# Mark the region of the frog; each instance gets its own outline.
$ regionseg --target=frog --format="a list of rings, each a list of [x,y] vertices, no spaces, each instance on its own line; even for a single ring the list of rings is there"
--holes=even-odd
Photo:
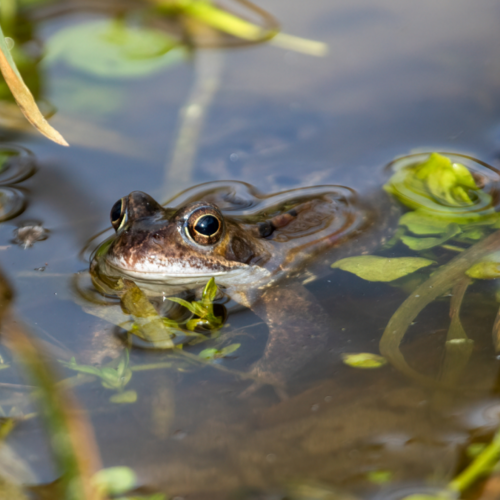
[[[95,287],[105,295],[119,295],[114,284],[120,279],[131,280],[149,297],[163,297],[201,290],[212,276],[223,293],[239,305],[250,309],[268,325],[269,333],[263,355],[249,368],[253,383],[245,393],[250,393],[267,384],[272,385],[281,397],[285,398],[287,381],[325,347],[330,320],[328,315],[305,285],[325,272],[333,261],[349,256],[369,253],[387,240],[398,216],[395,207],[382,190],[374,197],[361,200],[353,190],[344,186],[330,185],[293,189],[273,194],[263,194],[250,184],[234,181],[200,184],[181,193],[163,206],[146,193],[135,191],[117,201],[111,209],[110,218],[114,233],[95,250],[91,258],[90,271]]]

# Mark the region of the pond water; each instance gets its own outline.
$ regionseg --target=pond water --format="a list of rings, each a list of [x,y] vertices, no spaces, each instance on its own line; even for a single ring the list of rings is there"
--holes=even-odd
[[[496,167],[500,150],[500,42],[498,2],[453,0],[411,2],[346,0],[272,0],[260,5],[277,17],[287,33],[328,43],[329,54],[315,57],[266,44],[231,49],[200,49],[157,71],[131,78],[90,73],[67,57],[49,58],[38,63],[37,98],[56,112],[49,122],[63,134],[72,147],[62,148],[31,131],[17,115],[1,120],[0,147],[21,146],[34,154],[38,170],[18,185],[27,200],[24,212],[0,225],[2,271],[13,290],[15,313],[43,343],[50,343],[54,367],[62,378],[74,375],[54,359],[91,364],[109,361],[120,348],[116,326],[90,312],[75,290],[75,272],[86,285],[89,253],[84,251],[94,236],[109,227],[109,213],[115,201],[138,189],[163,202],[193,185],[220,180],[244,181],[266,194],[308,186],[338,184],[354,189],[362,199],[377,196],[388,177],[384,167],[396,157],[416,151],[446,151],[467,154]],[[467,464],[466,449],[472,443],[488,443],[500,422],[499,365],[490,336],[498,307],[495,282],[478,281],[470,286],[460,312],[464,329],[475,342],[470,360],[451,390],[440,390],[415,381],[390,365],[369,371],[343,365],[338,352],[375,352],[388,321],[408,295],[403,288],[369,282],[327,266],[306,287],[331,320],[326,349],[292,378],[288,399],[280,399],[269,385],[244,398],[240,397],[248,382],[218,368],[174,364],[166,368],[135,372],[126,389],[137,391],[136,403],[110,403],[112,393],[96,379],[73,389],[93,426],[104,467],[126,465],[138,472],[139,484],[178,499],[225,499],[340,498],[398,498],[443,487]],[[449,302],[443,298],[432,303],[412,324],[401,350],[418,373],[433,376],[439,373],[449,321]],[[33,38],[29,50],[36,51],[63,30],[110,17],[92,2],[65,1],[23,8],[21,12]],[[222,335],[242,345],[235,355],[219,360],[217,367],[245,371],[262,355],[269,328],[249,308],[233,307]],[[37,419],[20,420],[6,441],[31,469],[31,484],[51,483],[56,477],[43,424]],[[49,230],[48,237],[26,249],[12,242],[16,228],[33,220]],[[171,353],[132,348],[130,366],[172,361]],[[22,390],[0,386],[0,405],[8,413]],[[1,371],[0,382],[24,384],[21,374]],[[190,122],[185,108],[202,115],[202,120]],[[211,343],[185,348],[197,354]]]

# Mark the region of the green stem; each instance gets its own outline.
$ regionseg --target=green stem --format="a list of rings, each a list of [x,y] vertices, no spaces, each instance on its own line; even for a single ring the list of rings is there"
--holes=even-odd
[[[207,2],[198,1],[194,1],[186,4],[182,7],[184,13],[205,23],[221,31],[243,39],[255,42],[259,42],[270,40],[272,44],[288,50],[292,50],[319,57],[324,56],[328,53],[328,47],[326,43],[305,39],[290,35],[279,33],[278,27],[270,29],[263,28],[240,18],[230,13],[220,9]]]
[[[40,348],[30,336],[26,333],[15,319],[10,316],[3,321],[3,333],[7,339],[11,348],[24,368],[30,380],[36,381],[37,386],[36,395],[50,435],[52,448],[57,466],[61,475],[60,479],[61,495],[66,500],[100,500],[102,495],[93,488],[90,478],[100,467],[100,462],[93,437],[92,430],[83,417],[71,395],[55,382],[55,378],[52,372],[52,368],[40,355]]]
[[[468,488],[481,477],[491,472],[491,468],[496,464],[500,455],[500,430],[497,431],[492,441],[483,451],[465,470],[449,483],[448,487],[454,491],[462,492]]]
[[[472,264],[480,260],[489,254],[497,250],[500,244],[500,231],[497,231],[484,240],[458,255],[447,264],[443,266],[409,296],[392,316],[382,336],[380,343],[380,352],[397,369],[411,378],[426,386],[436,387],[442,384],[432,378],[417,372],[409,366],[400,350],[400,345],[408,328],[420,312],[431,302],[451,288],[464,277],[465,271],[470,268]],[[444,387],[451,389],[456,389],[456,387]]]
[[[218,8],[208,3],[197,1],[185,5],[183,9],[184,13],[228,34],[251,41],[256,41],[262,39],[266,35],[270,38],[274,36],[277,32],[264,29]]]
[[[327,44],[322,42],[306,39],[283,33],[278,33],[268,42],[273,45],[287,50],[291,50],[318,57],[323,57],[327,55],[329,50]]]
[[[453,245],[444,244],[440,246],[445,249],[457,252],[462,252],[466,250],[464,248]]]
[[[167,368],[171,368],[172,366],[172,362],[160,362],[156,363],[153,363],[145,364],[134,366],[130,368],[133,372],[144,371],[159,369]]]

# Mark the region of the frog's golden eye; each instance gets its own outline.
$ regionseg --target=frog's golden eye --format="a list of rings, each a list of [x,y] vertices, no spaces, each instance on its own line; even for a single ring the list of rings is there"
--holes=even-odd
[[[116,202],[113,206],[110,213],[111,224],[116,231],[122,226],[126,219],[126,205],[125,200],[122,198]]]
[[[203,207],[193,212],[189,217],[187,223],[187,230],[191,238],[197,243],[203,245],[211,245],[217,243],[221,237],[223,227],[221,215],[210,207]]]

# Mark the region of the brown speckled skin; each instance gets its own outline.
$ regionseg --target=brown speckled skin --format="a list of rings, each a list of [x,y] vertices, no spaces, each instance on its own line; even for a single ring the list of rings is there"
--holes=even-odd
[[[190,269],[209,268],[213,273],[238,268],[251,271],[251,267],[263,267],[272,271],[269,277],[240,287],[231,285],[227,290],[234,300],[249,307],[266,322],[269,328],[269,335],[264,355],[252,368],[251,372],[256,382],[248,389],[247,394],[266,383],[272,384],[282,396],[288,379],[324,348],[327,338],[333,335],[330,319],[307,290],[301,284],[304,268],[309,270],[310,279],[319,267],[326,268],[334,261],[349,256],[369,253],[384,242],[397,225],[399,211],[383,192],[373,199],[357,205],[351,200],[337,196],[319,195],[292,205],[294,209],[277,214],[270,210],[271,217],[254,217],[253,222],[222,215],[216,205],[202,201],[194,201],[178,209],[164,208],[145,193],[134,192],[124,199],[127,219],[117,232],[104,257],[105,262],[121,258],[132,270],[139,262],[149,259],[158,261],[167,260],[182,263]],[[185,227],[193,210],[203,207],[219,216],[223,225],[219,241],[212,245],[199,245],[191,240]],[[271,237],[263,237],[258,230],[262,221],[274,222],[275,230]],[[91,273],[96,265],[96,258],[91,265]]]
[[[215,205],[203,202],[192,203],[177,210],[164,208],[147,194],[136,191],[124,199],[126,204],[127,221],[117,234],[108,251],[108,258],[124,259],[128,268],[133,269],[141,260],[154,259],[176,261],[187,264],[190,269],[208,268],[214,272],[227,271],[242,264],[251,264],[264,261],[269,257],[267,249],[254,238],[249,238],[246,231],[228,218],[224,219]],[[186,228],[191,212],[205,207],[219,214],[222,222],[222,233],[219,241],[212,245],[202,246],[190,240]]]

